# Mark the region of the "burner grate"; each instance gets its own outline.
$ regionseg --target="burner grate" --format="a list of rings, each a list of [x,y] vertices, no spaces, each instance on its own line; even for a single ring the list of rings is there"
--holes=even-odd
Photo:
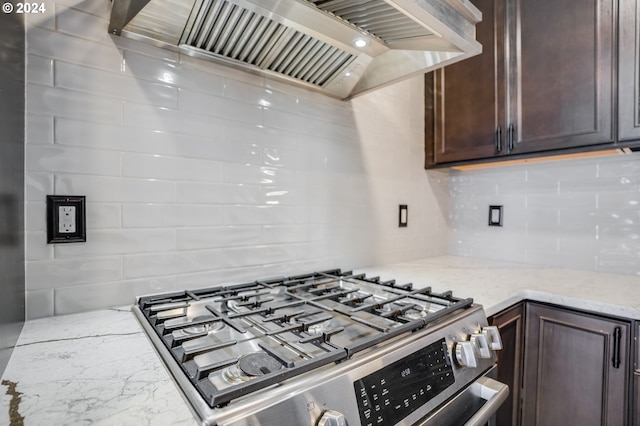
[[[394,280],[385,281],[335,269],[328,271],[219,287],[215,287],[139,298],[138,308],[170,353],[177,364],[210,407],[224,406],[236,398],[327,365],[348,359],[357,353],[405,333],[413,332],[457,310],[471,306],[474,300],[454,298],[450,292],[440,294],[432,292],[431,288],[413,289],[412,283],[399,285]]]

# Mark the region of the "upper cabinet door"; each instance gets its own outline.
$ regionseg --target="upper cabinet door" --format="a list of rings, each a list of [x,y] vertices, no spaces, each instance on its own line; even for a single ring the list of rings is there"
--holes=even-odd
[[[483,47],[483,53],[426,75],[425,80],[425,110],[426,166],[443,163],[490,157],[504,153],[504,107],[505,93],[504,42],[505,8],[502,0],[472,0],[473,4],[483,13],[482,21],[476,27],[476,37]]]
[[[575,147],[614,142],[615,138],[613,127],[615,70],[615,40],[616,20],[614,0],[513,0],[508,3],[509,27],[509,118],[508,138],[511,142],[511,150],[514,154]]]
[[[620,141],[640,139],[640,52],[640,3],[636,0],[620,0],[619,62],[619,78],[618,137]]]

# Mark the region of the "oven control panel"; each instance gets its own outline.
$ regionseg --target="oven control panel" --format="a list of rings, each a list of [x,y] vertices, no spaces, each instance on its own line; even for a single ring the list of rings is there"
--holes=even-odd
[[[354,382],[354,389],[359,409],[361,424],[367,426],[396,424],[453,384],[455,380],[451,359],[445,339],[443,338],[385,367]]]

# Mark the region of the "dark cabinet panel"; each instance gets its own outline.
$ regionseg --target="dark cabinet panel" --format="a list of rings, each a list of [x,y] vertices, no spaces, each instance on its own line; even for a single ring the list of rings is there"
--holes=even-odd
[[[591,149],[595,146],[609,147],[615,143],[615,112],[617,4],[616,0],[471,0],[483,12],[483,22],[477,26],[477,38],[484,47],[481,55],[462,61],[427,75],[425,79],[425,132],[426,168],[452,163],[494,160],[509,157],[555,154],[564,150]]]
[[[636,0],[620,0],[619,4],[620,12],[619,51],[619,81],[618,114],[618,137],[620,141],[640,139],[640,16],[640,3]]]
[[[613,97],[615,48],[614,39],[615,27],[614,0],[539,0],[535,1],[515,0],[508,5],[515,9],[510,14],[509,57],[513,58],[510,73],[510,118],[515,145],[512,152],[519,153],[600,144],[614,141],[613,126]]]
[[[509,397],[501,407],[496,414],[495,426],[511,426],[520,424],[520,393],[523,364],[524,332],[524,304],[519,304],[493,317],[491,321],[493,325],[497,326],[501,335],[503,346],[503,350],[497,352],[498,359],[497,370],[497,380],[509,386],[510,392]]]
[[[523,404],[522,425],[554,426],[579,425],[583,426],[620,425],[627,424],[629,368],[629,357],[630,323],[532,303],[528,303],[526,309],[526,322],[525,365],[523,383]]]
[[[490,0],[473,0],[474,5],[483,13],[483,21],[476,26],[476,39],[483,45],[483,53],[426,75],[425,82],[425,106],[427,116],[434,116],[425,130],[428,145],[432,148],[427,162],[433,164],[488,157],[504,153],[503,143],[504,134],[499,127],[505,118],[504,107],[505,85],[504,60],[504,33],[505,11],[503,2]]]

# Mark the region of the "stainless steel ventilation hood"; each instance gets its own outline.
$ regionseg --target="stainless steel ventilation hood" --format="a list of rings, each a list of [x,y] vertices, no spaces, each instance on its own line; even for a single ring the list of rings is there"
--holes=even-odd
[[[467,0],[113,0],[109,31],[114,34],[145,41],[186,54],[241,68],[316,90],[340,99],[347,99],[370,90],[413,75],[426,72],[480,53],[483,47],[475,40],[475,26],[481,19],[481,13]]]

